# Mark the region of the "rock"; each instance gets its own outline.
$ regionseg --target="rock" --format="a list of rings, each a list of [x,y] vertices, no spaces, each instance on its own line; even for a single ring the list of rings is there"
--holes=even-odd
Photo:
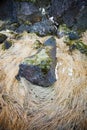
[[[34,43],[33,47],[34,49],[38,49],[44,46],[43,45],[39,40],[36,40]]]
[[[15,22],[14,22],[10,24],[8,24],[4,27],[9,30],[13,30],[13,31],[17,30],[18,26],[19,28],[19,23]]]
[[[17,76],[16,77],[19,81],[19,77],[23,77],[25,78],[33,84],[34,84],[45,87],[51,86],[56,80],[55,72],[56,60],[56,42],[54,38],[52,37],[50,38],[44,43],[44,47],[40,50],[34,55],[30,57],[26,58],[25,58],[24,62],[20,64],[19,68],[19,72]]]
[[[67,24],[64,24],[60,25],[57,31],[57,34],[58,38],[64,37],[62,36],[68,37],[69,40],[76,40],[80,38],[80,37],[76,31],[70,29],[65,25]]]
[[[22,24],[18,27],[20,28],[17,28],[16,32],[22,33],[20,32],[26,31],[31,33],[35,33],[40,36],[45,36],[51,34],[56,34],[56,28],[54,24],[52,24],[54,23],[49,20],[43,20],[45,21],[38,22],[32,25],[28,25]]]
[[[0,31],[4,29],[5,27],[5,21],[4,23],[1,19],[0,22]]]
[[[79,40],[75,43],[73,44],[76,46],[76,50],[77,49],[82,53],[86,55],[87,55],[87,45],[82,42],[82,41]]]
[[[19,2],[18,5],[19,3],[18,10],[18,15],[23,16],[25,15],[28,16],[38,11],[38,9],[33,3],[29,2]]]
[[[22,24],[26,21],[31,21],[29,22],[33,23],[37,22],[41,20],[41,15],[38,8],[32,3],[30,2],[18,2],[17,13],[17,17],[20,24]]]
[[[87,30],[87,7],[83,7],[83,8],[80,12],[77,18],[77,22],[75,24],[73,28],[77,30],[78,30],[79,33],[81,33]]]
[[[86,0],[80,1],[82,0],[69,0],[71,1],[67,0],[52,0],[50,10],[50,16],[53,16],[56,20],[57,22],[61,24],[61,23],[65,23],[68,27],[72,27],[73,26],[77,23],[79,23],[78,20],[79,14],[81,17],[84,13],[83,14],[83,10],[84,6],[86,9],[87,7],[86,8],[87,4]],[[85,13],[85,18],[87,19],[86,15],[87,13]],[[84,22],[82,22],[79,24],[83,23]],[[85,23],[87,23],[86,20]],[[83,28],[84,24],[82,26]],[[82,18],[81,20],[83,21]],[[81,27],[80,25],[79,27]]]
[[[71,40],[75,40],[79,39],[79,34],[78,36],[77,32],[72,31],[68,33],[69,39]]]
[[[27,31],[28,32],[30,28],[30,26],[22,24],[16,29],[16,30],[17,33],[21,33],[25,31]]]
[[[78,49],[81,53],[86,55],[87,57],[87,45],[82,42],[82,41],[79,40],[73,43],[73,44],[69,46],[69,51],[71,51],[71,53],[74,49]]]
[[[0,33],[0,44],[4,42],[7,38],[8,37],[4,34]]]
[[[60,25],[57,31],[57,35],[59,39],[60,38],[66,35],[70,32],[70,29],[65,25],[67,24],[63,24],[61,25]]]
[[[7,40],[3,43],[2,48],[4,50],[9,49],[12,45],[12,41]]]
[[[54,24],[52,24],[54,23],[49,20],[45,20],[37,23],[36,23],[32,26],[30,26],[29,31],[30,32],[36,33],[37,35],[41,36],[45,36],[51,34],[56,34],[56,28]]]

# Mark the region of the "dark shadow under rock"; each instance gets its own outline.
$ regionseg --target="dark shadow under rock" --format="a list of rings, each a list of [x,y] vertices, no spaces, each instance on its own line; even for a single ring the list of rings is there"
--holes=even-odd
[[[47,87],[52,85],[56,80],[55,72],[56,60],[56,42],[54,38],[53,37],[49,38],[44,44],[44,47],[43,47],[39,50],[38,51],[35,55],[31,56],[32,57],[25,58],[24,62],[20,64],[19,68],[19,72],[17,76],[16,77],[19,81],[19,77],[23,77],[32,83],[40,86]]]
[[[14,0],[1,0],[0,3],[0,18],[1,20],[12,19],[10,20],[15,21],[17,16],[16,11],[16,2],[15,4]]]

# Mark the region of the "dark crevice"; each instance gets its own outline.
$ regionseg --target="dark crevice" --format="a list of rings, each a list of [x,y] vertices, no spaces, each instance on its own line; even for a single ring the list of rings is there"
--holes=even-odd
[[[13,0],[0,0],[0,18],[1,20],[10,19],[15,19],[16,17],[16,15],[15,4]]]

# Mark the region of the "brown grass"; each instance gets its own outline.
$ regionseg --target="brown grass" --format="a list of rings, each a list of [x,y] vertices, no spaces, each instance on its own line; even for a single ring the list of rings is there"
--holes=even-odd
[[[18,67],[21,61],[26,57],[35,53],[35,50],[33,50],[32,46],[35,40],[36,39],[40,39],[42,42],[48,38],[49,37],[41,38],[37,37],[36,35],[26,34],[26,37],[23,38],[19,40],[15,41],[14,45],[8,50],[6,51],[0,50],[0,130],[87,130],[87,56],[86,56],[82,54],[77,50],[73,51],[72,54],[69,53],[68,48],[63,42],[63,39],[57,39],[56,37],[57,45],[57,63],[56,70],[57,80],[54,85],[48,88],[44,88],[39,86],[33,85],[24,79],[22,78],[20,82],[19,82],[15,79],[15,75],[16,75],[18,71]],[[85,42],[87,41],[87,39],[83,38]]]

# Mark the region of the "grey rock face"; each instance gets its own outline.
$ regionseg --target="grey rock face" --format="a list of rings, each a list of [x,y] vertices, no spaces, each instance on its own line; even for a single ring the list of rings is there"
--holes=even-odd
[[[32,13],[39,11],[37,9],[32,3],[28,2],[19,2],[19,5],[18,10],[19,8],[18,13],[20,15],[25,15],[30,16],[28,15],[34,14]]]
[[[39,12],[39,10],[33,3],[29,2],[18,2],[17,6],[18,4],[17,9],[17,16],[18,20],[20,23],[24,23],[26,21],[30,21],[32,23],[36,22],[41,20],[41,16]]]
[[[87,6],[83,8],[79,14],[77,18],[77,24],[76,22],[73,28],[75,28],[79,30],[80,32],[83,31],[87,30]]]
[[[83,14],[83,8],[87,6],[87,1],[86,0],[80,1],[82,0],[69,0],[71,1],[67,0],[52,0],[51,4],[50,13],[51,16],[55,16],[54,17],[59,23],[64,22],[66,24],[67,24],[68,27],[72,27],[74,24],[78,23],[78,19],[77,18],[79,17],[79,13],[80,15]]]
[[[59,24],[64,23],[69,27],[73,27],[74,25],[74,28],[85,30],[87,29],[87,16],[86,18],[87,12],[87,1],[85,0],[52,0],[48,0],[42,1],[44,0],[38,0],[38,2],[34,4],[28,1],[26,2],[23,1],[21,2],[17,0],[1,0],[0,3],[0,19],[4,20],[5,19],[11,19],[11,21],[19,22],[21,24],[25,24],[30,22],[32,24],[36,24],[29,28],[30,32],[35,32],[42,36],[49,34],[54,34],[54,26],[50,26],[53,24],[48,24],[46,20],[43,22],[40,21],[42,21],[43,17],[40,11],[39,10],[40,6],[42,8],[45,8],[46,12],[47,18],[50,16],[53,16],[54,18]],[[38,22],[42,22],[40,23],[36,23]],[[2,29],[1,26],[0,29]],[[13,27],[12,28],[15,30]],[[48,6],[49,5],[51,6]],[[44,27],[45,26],[47,27]]]
[[[20,77],[24,77],[25,78],[33,84],[34,84],[45,87],[51,86],[56,80],[55,72],[56,60],[56,42],[54,38],[52,36],[51,38],[47,40],[44,44],[44,47],[40,50],[34,55],[25,59],[23,63],[20,64],[19,68],[19,72],[17,76],[16,77],[18,80]]]

